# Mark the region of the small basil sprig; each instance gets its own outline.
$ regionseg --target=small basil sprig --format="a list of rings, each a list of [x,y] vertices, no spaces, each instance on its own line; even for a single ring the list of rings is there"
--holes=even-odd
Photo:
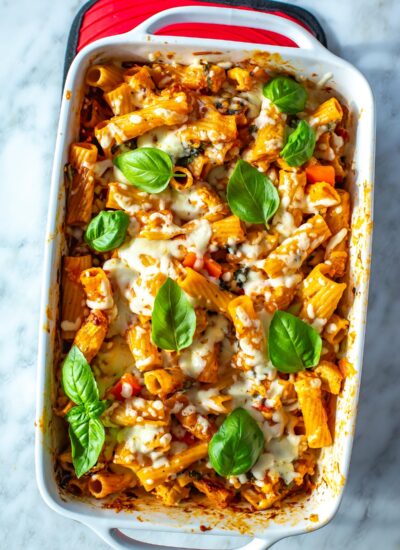
[[[273,79],[263,87],[263,95],[267,98],[283,112],[289,114],[295,114],[304,110],[308,95],[303,86],[290,77],[285,77],[281,76]]]
[[[279,195],[271,180],[246,161],[240,159],[236,164],[235,168],[229,180],[227,191],[227,198],[230,208],[235,215],[245,222],[256,223],[267,223],[277,210],[279,205]]]
[[[193,307],[188,300],[185,294],[178,285],[172,279],[168,278],[158,291],[155,300],[152,315],[152,341],[159,347],[166,350],[174,350],[178,351],[191,345],[196,326],[196,316]]]
[[[237,408],[227,417],[213,437],[210,442],[208,450],[209,458],[212,466],[219,475],[226,477],[233,475],[239,475],[245,473],[251,469],[258,459],[264,447],[264,435],[257,423],[245,409],[241,408]]]
[[[69,423],[69,435],[71,443],[73,465],[78,478],[90,470],[96,463],[103,446],[105,438],[105,432],[104,427],[99,418],[108,405],[106,401],[100,401],[97,385],[90,367],[85,357],[76,345],[73,345],[63,364],[62,371],[62,385],[65,393],[76,405],[66,414],[66,419]]]
[[[309,160],[312,156],[315,148],[316,140],[316,136],[315,132],[307,122],[302,119],[295,130],[291,133],[285,146],[280,153],[281,157],[286,161],[289,166],[300,166]]]
[[[131,184],[148,193],[160,193],[166,188],[173,174],[173,164],[170,156],[165,152],[159,149],[150,147],[142,147],[119,155],[114,159],[114,163]]]
[[[293,373],[316,366],[319,362],[322,348],[322,341],[320,336],[314,328],[297,317],[287,312],[277,310],[273,317],[269,329],[268,344],[269,356],[272,363],[278,371],[286,373]]]
[[[130,219],[128,214],[119,210],[114,211],[101,211],[96,217],[92,219],[87,228],[84,235],[84,238],[87,244],[93,249],[99,252],[106,252],[114,249],[118,247],[124,242],[129,224]]]

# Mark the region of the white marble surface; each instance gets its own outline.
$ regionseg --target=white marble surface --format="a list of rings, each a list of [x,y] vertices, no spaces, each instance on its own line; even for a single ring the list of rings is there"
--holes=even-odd
[[[83,526],[63,518],[47,508],[39,495],[34,478],[33,450],[34,395],[37,330],[44,234],[51,164],[58,116],[64,53],[68,31],[74,15],[83,2],[78,0],[0,0],[1,91],[0,102],[0,206],[0,317],[1,433],[0,456],[0,547],[12,550],[54,550],[107,548],[95,535]],[[356,438],[348,483],[340,510],[330,525],[317,532],[279,542],[273,547],[279,550],[302,548],[311,549],[391,550],[400,548],[400,440],[399,357],[396,346],[400,339],[400,303],[399,299],[400,259],[399,215],[400,195],[399,169],[400,137],[400,4],[393,0],[308,0],[296,3],[308,8],[319,17],[327,32],[331,49],[361,69],[372,84],[377,102],[377,128],[378,132],[374,252],[365,360]]]

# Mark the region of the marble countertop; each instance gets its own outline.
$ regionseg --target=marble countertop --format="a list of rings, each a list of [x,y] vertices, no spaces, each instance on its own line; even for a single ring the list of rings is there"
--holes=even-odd
[[[1,548],[28,550],[106,549],[105,545],[87,528],[64,518],[47,508],[38,493],[34,476],[33,444],[38,315],[45,225],[52,158],[59,110],[64,52],[69,28],[74,15],[83,2],[79,0],[0,0],[1,91],[0,108],[0,204],[2,208],[0,226],[0,309],[2,322],[0,326],[1,358],[0,415],[1,422],[0,469]],[[400,548],[400,432],[399,361],[395,346],[400,337],[400,231],[399,216],[400,194],[399,168],[400,144],[400,5],[394,0],[309,0],[295,3],[310,9],[320,20],[327,32],[330,48],[362,71],[371,83],[377,102],[377,159],[374,252],[364,367],[357,430],[349,478],[340,510],[332,523],[317,532],[281,541],[273,547],[279,550],[302,548],[315,549],[387,550]]]

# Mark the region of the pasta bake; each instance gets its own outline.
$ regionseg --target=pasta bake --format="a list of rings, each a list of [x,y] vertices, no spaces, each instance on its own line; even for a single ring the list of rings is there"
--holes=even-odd
[[[350,196],[345,187],[349,110],[329,91],[285,73],[270,72],[251,59],[237,64],[199,61],[187,66],[155,60],[151,62],[92,65],[86,73],[86,92],[80,115],[80,135],[71,146],[66,170],[67,206],[65,229],[67,252],[63,259],[61,320],[62,356],[58,370],[57,414],[64,418],[70,436],[58,458],[58,475],[61,486],[73,493],[111,500],[118,495],[125,502],[149,493],[170,507],[196,500],[213,507],[239,506],[254,511],[280,505],[288,495],[312,491],[320,450],[333,444],[335,403],[348,369],[342,348],[348,327],[342,306],[345,289],[350,225]]]

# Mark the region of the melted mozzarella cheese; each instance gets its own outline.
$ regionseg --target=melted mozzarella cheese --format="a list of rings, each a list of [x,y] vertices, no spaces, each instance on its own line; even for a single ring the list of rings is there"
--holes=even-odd
[[[220,407],[213,399],[213,397],[217,397],[219,394],[218,388],[211,388],[207,390],[202,390],[195,388],[193,388],[186,392],[186,394],[191,402],[196,408],[197,411],[203,414],[210,413],[223,413],[225,409]]]
[[[119,337],[115,337],[111,343],[103,345],[94,360],[94,364],[101,372],[103,374],[107,376],[121,376],[126,372],[132,372],[134,369],[134,360],[128,346],[124,340]]]
[[[171,210],[183,221],[190,221],[195,219],[202,215],[205,204],[194,186],[188,189],[183,191],[172,190],[172,199]]]
[[[212,235],[210,223],[206,220],[202,219],[194,221],[192,230],[182,237],[171,240],[153,240],[142,238],[133,238],[118,249],[119,257],[130,270],[133,275],[125,294],[129,302],[131,311],[138,314],[151,315],[155,298],[153,287],[154,278],[161,273],[175,280],[179,277],[172,260],[183,258],[189,250],[201,257],[207,249]]]
[[[260,113],[262,102],[264,98],[261,83],[253,88],[249,91],[242,92],[238,94],[241,98],[245,99],[248,105],[247,116],[250,118],[256,118]]]
[[[301,436],[292,435],[288,435],[280,439],[272,439],[266,446],[266,452],[262,454],[251,470],[251,472],[257,480],[263,481],[267,473],[273,479],[279,477],[283,478],[286,484],[290,483],[299,476],[294,470],[293,462],[298,458],[298,449]]]
[[[330,255],[328,254],[339,244],[343,241],[346,236],[348,231],[346,228],[342,228],[339,232],[332,236],[331,238],[328,242],[326,249],[326,255]]]
[[[137,424],[135,426],[123,429],[119,438],[125,442],[125,447],[133,453],[149,454],[154,451],[154,443],[157,438],[169,435],[169,441],[171,437],[170,434],[165,434],[165,427],[151,424]]]
[[[118,312],[118,313],[111,322],[106,336],[111,337],[117,334],[123,335],[130,324],[132,324],[136,318],[129,307],[129,301],[132,291],[132,283],[137,277],[136,273],[122,260],[118,258],[112,258],[104,263],[103,267],[112,285],[113,291],[113,296]]]
[[[181,353],[179,360],[179,365],[182,371],[188,376],[196,379],[204,369],[207,363],[207,359],[213,351],[215,344],[220,342],[224,339],[228,329],[228,322],[226,318],[221,315],[209,317],[209,324],[206,330],[191,346]]]
[[[167,127],[161,127],[155,129],[140,136],[137,140],[137,148],[146,147],[154,147],[162,150],[170,155],[174,161],[181,157],[187,156],[189,154],[188,147],[183,144],[176,129],[171,129]]]

